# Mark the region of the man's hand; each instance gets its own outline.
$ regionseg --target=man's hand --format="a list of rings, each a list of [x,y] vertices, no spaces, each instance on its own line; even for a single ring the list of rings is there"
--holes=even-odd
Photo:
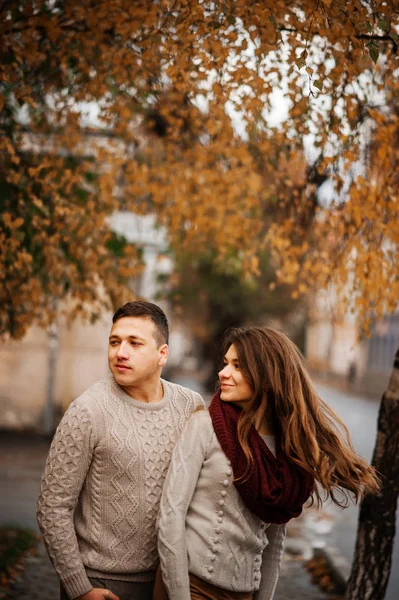
[[[109,590],[98,588],[93,588],[91,591],[77,598],[77,600],[120,600],[118,596],[117,596]]]

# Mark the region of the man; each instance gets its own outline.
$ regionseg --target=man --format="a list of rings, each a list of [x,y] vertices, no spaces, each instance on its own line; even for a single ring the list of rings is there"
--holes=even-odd
[[[162,488],[174,446],[189,416],[203,401],[200,395],[188,389],[161,379],[161,371],[168,358],[168,322],[162,310],[152,303],[136,301],[126,304],[115,313],[110,334],[108,356],[111,376],[91,386],[69,406],[53,439],[42,480],[37,512],[39,525],[51,560],[61,580],[61,599],[98,600],[151,600],[158,559],[155,527]]]

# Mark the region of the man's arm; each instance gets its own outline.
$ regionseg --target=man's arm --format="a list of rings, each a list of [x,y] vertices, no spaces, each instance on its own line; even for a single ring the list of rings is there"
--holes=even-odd
[[[271,600],[273,599],[280,572],[281,561],[283,554],[286,531],[286,525],[271,524],[268,528],[266,532],[269,543],[263,552],[261,570],[261,581],[259,591],[254,594],[254,600]]]
[[[37,518],[49,557],[67,593],[72,600],[90,592],[93,588],[86,574],[80,554],[72,516],[76,504],[91,462],[95,440],[94,421],[87,409],[75,402],[70,405],[59,426],[52,442],[41,482],[41,488],[37,506]]]

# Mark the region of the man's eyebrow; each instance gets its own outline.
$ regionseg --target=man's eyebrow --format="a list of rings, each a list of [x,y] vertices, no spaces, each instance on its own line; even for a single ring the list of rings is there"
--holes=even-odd
[[[134,335],[130,335],[126,337],[128,338],[126,339],[132,340],[136,340],[144,342],[145,341],[142,337]],[[112,334],[109,338],[109,340],[114,339],[121,339],[121,336],[120,336],[116,334]]]

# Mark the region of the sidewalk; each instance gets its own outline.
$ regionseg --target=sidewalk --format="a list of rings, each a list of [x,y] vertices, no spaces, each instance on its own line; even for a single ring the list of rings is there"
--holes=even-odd
[[[37,530],[35,515],[35,507],[41,474],[49,446],[47,441],[39,437],[8,432],[0,432],[0,485],[2,492],[0,496],[0,525],[7,524],[22,525]],[[329,600],[333,597],[311,583],[311,576],[303,566],[309,550],[306,540],[292,527],[291,536],[287,538],[286,549],[280,578],[274,600]],[[0,586],[0,599],[15,600],[59,600],[59,585],[57,577],[48,559],[42,543],[40,541],[36,555],[26,559],[24,571],[7,591]]]
[[[2,589],[0,585],[0,597],[9,600],[59,600],[59,584],[58,579],[47,557],[43,544],[41,542],[36,556],[30,557],[26,560],[24,573],[15,581],[7,592],[7,596],[2,596]],[[311,583],[310,576],[304,568],[303,561],[293,558],[286,554],[283,561],[281,573],[274,600],[329,600],[333,597],[323,592]]]

